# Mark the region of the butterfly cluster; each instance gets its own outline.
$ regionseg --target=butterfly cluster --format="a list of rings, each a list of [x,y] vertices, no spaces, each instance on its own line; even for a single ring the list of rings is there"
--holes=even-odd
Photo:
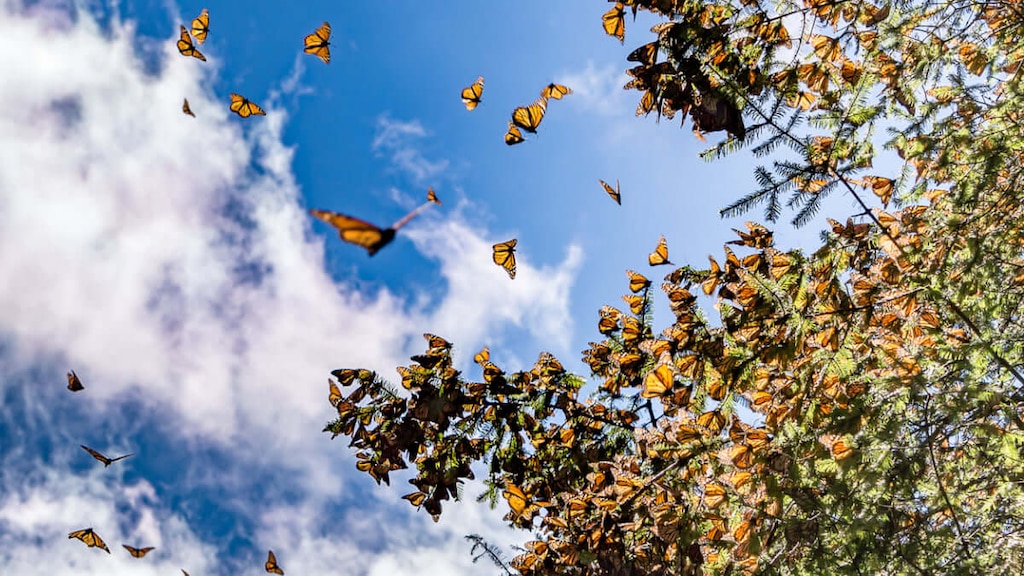
[[[72,531],[68,535],[68,539],[78,539],[88,547],[101,549],[111,555],[111,551],[104,540],[95,531],[92,527]],[[115,463],[135,455],[134,453],[126,454],[111,458],[98,451],[83,444],[79,446],[106,468]],[[81,380],[74,370],[70,370],[67,374],[67,389],[73,392],[79,392],[86,389]],[[127,544],[121,545],[133,558],[142,558],[155,549],[153,546],[137,547]],[[284,575],[284,571],[279,566],[273,551],[269,551],[268,558],[265,564],[265,572]],[[189,576],[188,571],[182,570],[183,576]]]
[[[208,59],[196,46],[196,42],[201,45],[205,43],[210,30],[210,18],[208,9],[204,8],[196,18],[192,20],[190,29],[180,24],[180,34],[176,44],[178,50],[181,55],[194,58],[204,62]],[[329,22],[324,22],[314,33],[307,35],[304,39],[304,52],[318,57],[325,63],[330,63],[330,42],[331,28]],[[256,103],[237,93],[230,93],[229,109],[243,119],[255,116],[266,116],[265,110]],[[182,112],[194,118],[196,117],[186,96],[183,101]]]

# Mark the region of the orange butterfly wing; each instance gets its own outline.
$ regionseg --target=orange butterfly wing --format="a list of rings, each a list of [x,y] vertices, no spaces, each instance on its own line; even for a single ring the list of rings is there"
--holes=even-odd
[[[518,127],[510,121],[509,123],[509,127],[504,139],[506,144],[510,146],[521,143],[525,141]]]
[[[559,100],[563,98],[563,96],[573,93],[572,89],[566,86],[554,83],[550,83],[540,93],[541,98]]]
[[[279,566],[275,555],[272,551],[268,551],[268,558],[265,564],[265,568],[266,572],[270,573],[274,573],[283,576],[284,572]]]
[[[472,85],[463,89],[461,93],[461,97],[467,110],[474,110],[481,101],[482,94],[484,86],[484,79],[480,75]]]
[[[259,106],[239,94],[231,93],[230,96],[231,99],[230,110],[243,118],[247,118],[254,115],[266,115],[265,111]]]
[[[89,547],[96,547],[105,551],[109,554],[110,550],[102,539],[94,532],[92,528],[87,528],[69,533],[68,538],[70,539],[74,538],[80,540]]]
[[[365,248],[372,255],[394,238],[394,230],[381,228],[363,220],[343,214],[314,209],[309,211],[312,215],[336,228],[342,240]]]
[[[72,370],[67,373],[68,384],[67,389],[73,392],[82,391],[84,387],[80,379],[78,378],[76,373]]]
[[[187,29],[182,24],[180,27],[180,37],[177,43],[177,47],[180,53],[185,56],[190,56],[198,59],[202,61],[206,61],[206,57],[196,49],[194,45]]]
[[[331,25],[327,22],[325,22],[312,34],[307,35],[304,39],[304,52],[318,57],[325,63],[330,63],[329,39],[331,34]]]
[[[137,558],[141,558],[156,548],[151,547],[139,548],[133,547],[126,544],[121,544],[133,557]]]
[[[516,274],[516,265],[514,249],[517,243],[517,238],[511,240],[493,245],[493,259],[494,263],[504,268],[511,279],[514,279]]]
[[[614,189],[608,184],[602,180],[598,180],[604,189],[611,198],[617,202],[617,204],[621,205],[620,191],[618,179]]]
[[[208,10],[204,8],[199,16],[192,21],[191,26],[191,34],[200,45],[205,42],[209,29],[209,14]]]
[[[191,109],[188,101],[185,97],[182,108],[183,113],[193,117],[194,119],[195,115]]]

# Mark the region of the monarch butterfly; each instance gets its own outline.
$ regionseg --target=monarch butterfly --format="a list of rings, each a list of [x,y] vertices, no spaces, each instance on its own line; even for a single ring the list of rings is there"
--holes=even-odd
[[[343,397],[340,390],[335,382],[329,379],[328,378],[329,386],[329,402],[333,407],[337,407],[341,402]]]
[[[304,52],[318,57],[325,63],[330,63],[330,58],[329,41],[331,30],[329,23],[325,21],[314,33],[304,37]]]
[[[275,573],[283,576],[284,572],[277,563],[277,559],[272,550],[268,550],[268,558],[265,564],[265,568],[266,572],[271,573]]]
[[[513,484],[507,482],[507,489],[502,493],[516,517],[532,517],[534,513],[543,507],[551,505],[551,502],[536,502],[532,501],[532,494],[527,494],[524,490]]]
[[[674,380],[674,373],[669,363],[662,363],[646,375],[643,390],[640,397],[647,398],[659,397],[672,389]]]
[[[102,539],[90,528],[83,529],[71,532],[68,536],[69,539],[75,538],[80,540],[89,547],[97,547],[105,551],[110,555],[110,550]]]
[[[546,110],[546,100],[542,98],[526,106],[521,106],[514,109],[512,113],[512,122],[517,126],[532,133],[535,133],[545,114]]]
[[[514,279],[516,274],[516,264],[515,260],[514,249],[517,243],[517,239],[513,239],[508,241],[493,245],[493,259],[494,263],[504,268],[511,280]]]
[[[614,189],[608,184],[602,180],[599,181],[601,185],[611,198],[617,202],[617,204],[621,205],[619,180],[616,181],[616,186]]]
[[[650,286],[651,281],[641,274],[631,270],[627,270],[626,274],[630,277],[629,288],[632,293],[636,293]]]
[[[254,115],[266,115],[265,111],[259,106],[239,94],[231,93],[230,96],[231,100],[230,109],[244,119]]]
[[[544,99],[551,99],[560,100],[564,96],[573,93],[572,89],[566,86],[553,83],[549,83],[540,93],[540,97]]]
[[[440,205],[442,204],[436,195],[436,194],[432,188],[428,188],[427,200],[432,203]]]
[[[182,571],[184,576],[190,576],[188,572],[183,569],[180,570]]]
[[[490,361],[489,348],[485,346],[481,351],[474,356],[474,362],[478,364],[484,364]]]
[[[201,44],[205,43],[206,38],[209,31],[209,15],[208,10],[204,8],[198,17],[194,19],[191,24],[191,35]]]
[[[104,455],[103,454],[84,445],[80,445],[82,449],[88,452],[95,459],[103,463],[105,467],[109,467],[113,463],[134,455],[134,453],[124,455],[114,458],[109,458]]]
[[[337,228],[342,240],[365,248],[371,257],[394,239],[396,232],[424,209],[433,203],[428,201],[406,215],[390,227],[383,229],[363,220],[343,214],[314,209],[309,211],[313,216]]]
[[[657,60],[658,46],[658,42],[656,41],[641,46],[630,53],[627,57],[627,61],[634,62],[638,62],[647,66],[653,66]]]
[[[130,546],[126,544],[121,544],[133,557],[137,558],[141,558],[145,556],[150,551],[154,550],[154,547],[137,548]]]
[[[668,251],[666,241],[663,235],[662,235],[654,252],[650,253],[648,257],[649,265],[652,266],[672,264],[668,259]]]
[[[624,7],[621,2],[617,2],[614,7],[607,12],[602,17],[604,30],[608,35],[613,36],[620,40],[620,43],[624,43],[625,23],[625,16]]]
[[[513,124],[513,122],[509,122],[509,127],[507,132],[504,138],[506,144],[510,146],[515,145],[521,143],[525,141],[518,127]]]
[[[82,391],[84,387],[81,381],[73,370],[67,373],[68,386],[67,387],[69,391],[75,392]]]
[[[427,342],[429,349],[436,349],[438,348],[449,349],[453,346],[449,341],[439,336],[428,333],[424,333],[423,336]]]
[[[461,92],[461,97],[467,110],[470,111],[476,108],[481,101],[482,94],[484,86],[484,79],[481,75],[471,86],[464,88]]]
[[[180,38],[177,42],[177,47],[180,53],[185,56],[191,56],[205,62],[207,58],[199,51],[195,48],[188,31],[182,24],[180,27]]]
[[[182,108],[183,113],[193,117],[194,118],[195,118],[195,114],[193,113],[191,109],[188,101],[185,97]]]
[[[422,492],[413,492],[415,493],[407,494],[401,498],[408,500],[413,506],[420,507],[423,503],[426,498],[427,498],[427,494]]]

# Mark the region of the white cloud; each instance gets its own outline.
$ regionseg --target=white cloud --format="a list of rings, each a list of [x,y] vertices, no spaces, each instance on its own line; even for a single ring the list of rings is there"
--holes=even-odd
[[[630,94],[636,94],[635,90],[631,92],[624,91],[622,87],[630,78],[622,72],[622,66],[609,64],[601,67],[596,66],[592,61],[588,61],[584,69],[570,72],[561,76],[564,84],[573,90],[573,101],[586,110],[608,116],[621,116],[624,109],[629,110],[627,101]]]
[[[427,132],[418,120],[414,120],[406,122],[391,119],[388,115],[384,114],[377,118],[377,133],[372,144],[373,151],[388,156],[395,167],[405,172],[413,178],[417,183],[422,184],[437,176],[446,169],[449,164],[447,160],[430,161],[425,158],[423,154],[415,145],[416,141],[427,136]]]
[[[3,76],[20,80],[0,84],[0,106],[16,112],[0,117],[0,304],[0,336],[16,345],[4,362],[11,371],[27,370],[44,357],[64,357],[85,381],[86,392],[74,397],[99,417],[118,423],[129,398],[160,414],[161,423],[178,434],[164,440],[186,446],[212,442],[239,462],[225,470],[283,469],[302,497],[289,511],[308,515],[338,496],[352,465],[338,456],[348,451],[316,434],[330,414],[324,381],[329,370],[343,364],[367,366],[392,375],[425,325],[464,346],[476,346],[511,322],[563,347],[571,334],[567,300],[581,252],[574,247],[558,266],[532,267],[530,248],[522,249],[519,277],[511,283],[490,260],[488,235],[455,220],[409,232],[419,248],[436,259],[449,288],[433,310],[384,290],[368,296],[333,281],[323,267],[323,246],[311,230],[291,168],[293,150],[280,140],[288,115],[270,100],[265,118],[238,119],[227,111],[227,99],[208,90],[217,65],[179,56],[171,40],[161,39],[163,65],[158,75],[144,73],[134,51],[148,41],[114,18],[103,32],[84,12],[73,22],[38,9],[25,11],[6,4],[0,10],[0,52],[22,54],[1,64]],[[3,478],[0,521],[20,543],[0,557],[0,565],[21,576],[67,572],[68,567],[93,572],[174,573],[187,550],[195,574],[212,565],[211,543],[198,540],[181,517],[154,503],[151,485],[103,483],[96,474],[74,475],[60,458],[46,481],[29,489],[11,474]],[[453,573],[469,573],[465,532],[496,530],[495,513],[466,514],[440,531],[425,525],[425,514],[381,505],[399,528],[438,535],[440,546],[405,547],[397,528],[375,556],[362,551],[361,561],[371,573],[395,567],[419,571],[424,553]],[[170,564],[107,561],[61,541],[58,554],[49,551],[70,530],[90,524],[114,527],[112,543],[149,540],[167,552]],[[383,118],[374,145],[419,180],[436,176],[448,162],[426,160],[412,143],[426,132],[417,122],[403,123]],[[345,531],[317,535],[309,523],[292,536],[300,550],[323,540],[323,548],[347,551]],[[245,489],[252,478],[197,469],[193,484]],[[110,503],[115,498],[134,511],[135,526],[123,530],[124,510]],[[300,69],[281,87],[285,93],[297,90]],[[181,98],[188,97],[197,119],[181,114]],[[378,520],[376,511],[362,509],[361,518]],[[386,493],[384,500],[397,500],[400,490]],[[125,428],[143,426],[127,419]],[[56,486],[82,486],[69,492]]]

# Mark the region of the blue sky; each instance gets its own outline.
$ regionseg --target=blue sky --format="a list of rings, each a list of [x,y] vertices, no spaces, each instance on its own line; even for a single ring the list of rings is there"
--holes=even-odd
[[[474,531],[505,547],[529,539],[502,526],[500,513],[473,502],[449,504],[439,525],[406,504],[404,478],[385,488],[355,470],[351,451],[319,431],[331,415],[325,379],[334,367],[371,367],[388,375],[423,348],[423,331],[450,338],[470,378],[472,354],[488,344],[495,362],[509,370],[527,369],[544,349],[581,374],[580,352],[594,339],[601,304],[621,305],[628,268],[658,280],[668,269],[649,270],[645,258],[664,233],[673,263],[703,265],[743,221],[719,219],[718,210],[750,189],[752,160],[744,156],[709,164],[696,157],[705,146],[675,122],[633,117],[637,93],[623,91],[626,54],[649,39],[650,20],[629,21],[625,46],[604,35],[599,21],[608,4],[589,0],[525,1],[502,5],[478,2],[306,2],[294,9],[268,1],[175,4],[171,2],[82,3],[0,2],[0,53],[25,55],[2,60],[0,138],[0,558],[5,575],[78,574],[259,574],[270,547],[288,574],[412,574],[429,565],[435,574],[477,574],[463,536]],[[422,214],[373,259],[307,216],[308,207],[344,212],[386,227],[422,201],[430,185],[445,203]],[[553,80],[576,92],[550,105],[538,135],[511,149],[502,140],[512,107],[529,103]],[[204,64],[175,51],[178,23],[187,23],[207,6],[212,17]],[[326,19],[333,26],[332,64],[301,54],[302,39]],[[518,237],[519,274],[512,282],[490,260],[490,244]],[[229,92],[241,93],[265,108],[268,116],[241,120],[227,111]],[[109,556],[66,538],[68,531],[93,526],[115,553]],[[480,74],[486,79],[482,105],[467,113],[458,94]],[[82,443],[111,455],[137,453],[105,470],[77,447]],[[818,225],[796,231],[782,224],[778,237],[786,247],[813,240]],[[607,197],[597,179],[622,182],[622,207]],[[65,371],[74,368],[87,388],[75,396],[65,389]],[[120,543],[158,548],[141,561],[127,556]],[[180,114],[181,98],[188,97],[197,119]]]

